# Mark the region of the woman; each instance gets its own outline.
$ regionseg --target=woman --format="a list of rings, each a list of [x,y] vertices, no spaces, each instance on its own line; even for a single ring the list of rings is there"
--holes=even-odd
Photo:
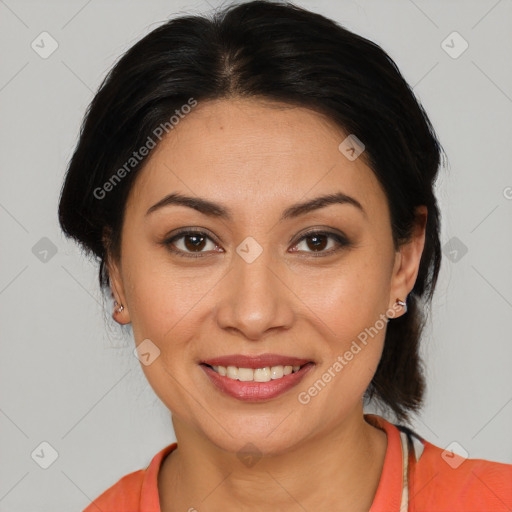
[[[85,510],[124,511],[315,510],[386,511],[393,510],[508,511],[512,506],[512,465],[467,459],[428,443],[403,425],[422,404],[424,381],[418,351],[425,309],[432,297],[440,266],[440,218],[434,188],[442,151],[428,118],[391,59],[378,46],[323,17],[289,4],[255,1],[224,9],[211,19],[191,15],[171,20],[136,43],[111,70],[89,108],[62,190],[59,213],[62,230],[98,258],[100,285],[114,297],[114,319],[121,324],[131,323],[137,352],[149,384],[171,412],[177,441],[159,451],[146,469],[124,476]],[[376,401],[393,420],[363,412],[364,403]]]

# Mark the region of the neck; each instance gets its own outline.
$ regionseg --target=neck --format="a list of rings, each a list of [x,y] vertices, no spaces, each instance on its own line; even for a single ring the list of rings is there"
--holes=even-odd
[[[178,446],[164,461],[158,478],[161,512],[198,509],[202,512],[218,510],[268,510],[269,505],[274,510],[292,510],[297,509],[314,510],[323,507],[340,511],[367,512],[371,507],[380,479],[387,445],[386,434],[365,421],[361,410],[346,420],[336,430],[299,443],[293,448],[279,455],[263,457],[242,464],[236,454],[226,452],[212,443],[206,438],[174,418],[173,422]]]
[[[387,445],[386,434],[365,421],[361,409],[328,434],[324,432],[300,443],[285,453],[248,460],[243,465],[237,455],[221,449],[180,421],[173,418],[178,447],[165,460],[159,475],[159,491],[162,512],[195,509],[202,511],[232,510],[245,511],[269,508],[283,510],[299,510],[299,506],[306,510],[318,510],[321,506],[340,511],[362,512],[370,510],[380,479]]]

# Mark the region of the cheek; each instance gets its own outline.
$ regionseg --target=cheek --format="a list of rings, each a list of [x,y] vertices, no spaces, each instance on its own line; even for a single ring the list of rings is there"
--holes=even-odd
[[[375,285],[376,281],[384,291],[387,283],[378,272],[369,268],[367,274],[351,273],[325,284],[324,294],[317,293],[309,298],[315,306],[312,310],[317,313],[313,330],[318,336],[318,345],[321,356],[321,362],[315,373],[315,378],[308,381],[307,386],[301,386],[297,396],[299,403],[304,405],[312,415],[322,415],[326,425],[336,423],[358,405],[374,375],[381,357],[387,325],[385,314],[387,307],[387,297]]]
[[[389,293],[391,282],[391,276],[385,263],[388,257],[384,254],[374,254],[374,250],[361,250],[353,253],[339,264],[336,268],[320,269],[314,272],[305,273],[294,275],[294,292],[324,325],[322,329],[326,335],[326,339],[332,339],[334,345],[338,346],[355,337],[366,328],[374,325],[388,309]]]
[[[390,279],[387,267],[381,263],[386,255],[374,255],[369,251],[362,251],[335,270],[318,274],[315,280],[311,275],[301,278],[301,290],[296,294],[301,297],[313,313],[309,315],[310,320],[314,318],[314,330],[319,336],[318,347],[322,347],[321,366],[318,370],[317,379],[322,380],[310,391],[314,394],[324,387],[329,390],[317,402],[317,407],[324,401],[334,400],[337,404],[342,396],[345,404],[349,404],[364,393],[375,372],[382,353],[387,324],[386,313],[388,306]]]
[[[130,315],[135,341],[146,338],[159,340],[163,344],[167,344],[168,340],[176,339],[176,332],[180,333],[179,338],[187,337],[187,333],[182,331],[190,325],[190,317],[201,313],[202,299],[208,291],[214,288],[215,282],[214,276],[204,268],[180,267],[172,264],[165,251],[140,244],[133,244],[130,251],[126,251],[123,263],[127,270],[126,275],[128,284],[126,290],[128,302],[130,306]],[[193,319],[197,326],[198,318]]]
[[[147,345],[152,353],[157,354],[147,366],[141,358],[141,366],[147,380],[156,394],[168,408],[179,416],[188,417],[194,414],[190,402],[190,390],[196,374],[191,374],[191,362],[195,357],[193,338],[197,335],[198,326],[205,320],[200,316],[205,313],[201,299],[213,285],[205,282],[204,287],[199,286],[200,281],[195,282],[185,275],[171,271],[170,265],[162,265],[146,261],[141,257],[137,262],[133,258],[130,263],[135,264],[130,280],[130,314],[134,338],[137,345],[148,339],[155,345]]]

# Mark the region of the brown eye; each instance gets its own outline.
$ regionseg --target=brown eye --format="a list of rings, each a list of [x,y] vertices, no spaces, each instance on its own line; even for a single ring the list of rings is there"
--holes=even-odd
[[[184,245],[186,249],[193,252],[196,251],[200,251],[205,248],[205,243],[206,237],[193,234],[195,235],[185,235],[180,238],[184,238]]]
[[[180,256],[191,257],[201,257],[211,250],[215,250],[218,246],[206,233],[197,231],[192,231],[183,231],[164,241],[163,244],[168,247],[170,251]]]
[[[306,238],[307,247],[313,251],[321,251],[325,249],[328,244],[329,237],[325,235],[313,235]]]
[[[336,233],[319,231],[314,231],[304,234],[295,246],[293,252],[302,252],[319,253],[318,256],[328,255],[337,251],[342,247],[350,245],[347,238]],[[296,249],[302,244],[305,249]],[[330,239],[332,243],[329,242]]]

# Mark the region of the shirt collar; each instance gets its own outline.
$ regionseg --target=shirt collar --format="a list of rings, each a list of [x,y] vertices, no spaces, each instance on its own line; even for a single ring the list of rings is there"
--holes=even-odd
[[[369,512],[388,512],[392,510],[400,510],[403,486],[403,476],[402,443],[400,437],[400,432],[398,428],[380,416],[372,414],[365,414],[364,418],[371,425],[384,431],[387,436],[387,445],[384,463],[378,487],[371,507]],[[164,458],[177,447],[177,442],[168,445],[155,455],[146,469],[143,480],[141,491],[140,512],[161,512],[159,503],[158,484],[158,474]]]
[[[402,495],[404,484],[404,470],[402,446],[399,429],[397,427],[381,417],[373,414],[365,414],[364,417],[369,424],[384,431],[387,436],[387,447],[381,476],[377,490],[371,507],[369,512],[388,512],[391,510],[399,511],[401,507]]]

